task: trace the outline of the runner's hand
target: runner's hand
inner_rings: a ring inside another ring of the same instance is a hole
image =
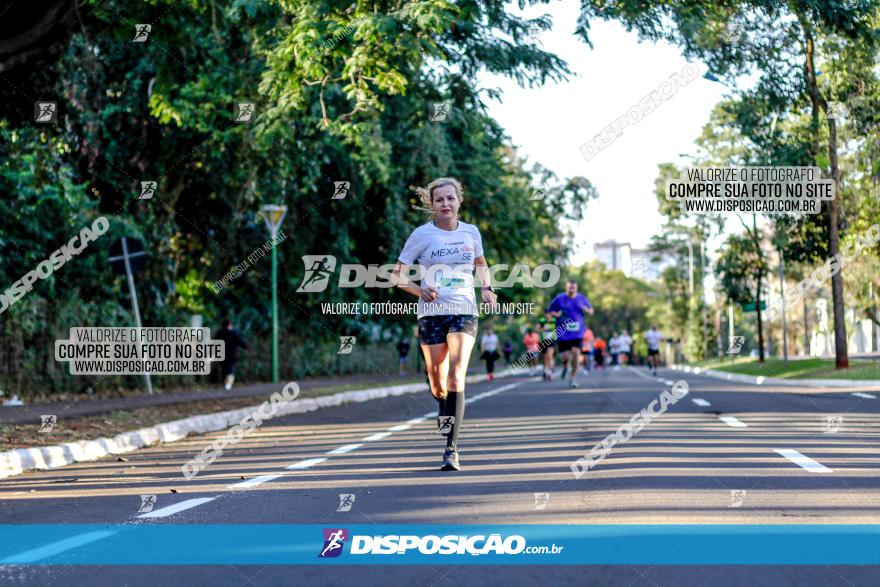
[[[427,286],[421,288],[420,298],[426,302],[430,302],[434,301],[440,297],[440,296],[436,289]]]
[[[482,290],[482,302],[493,305],[497,303],[497,295],[493,292],[487,289],[488,290]]]

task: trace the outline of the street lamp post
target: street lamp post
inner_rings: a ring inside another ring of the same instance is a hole
[[[277,252],[274,242],[271,251],[272,315],[272,382],[276,384],[279,380],[278,367],[278,323],[277,300]],[[287,206],[269,205],[265,205],[261,207],[260,212],[269,230],[271,238],[275,239],[279,228],[287,212]]]

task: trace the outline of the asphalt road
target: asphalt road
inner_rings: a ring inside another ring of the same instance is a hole
[[[462,472],[439,472],[444,442],[435,431],[436,404],[429,394],[413,394],[290,416],[267,422],[190,481],[184,480],[179,467],[221,434],[216,433],[130,453],[124,463],[113,458],[0,480],[0,524],[320,524],[325,526],[387,524],[880,524],[880,392],[857,397],[850,389],[805,389],[737,384],[665,369],[653,378],[642,368],[590,373],[577,389],[528,377],[511,377],[469,386],[465,425],[460,439]],[[61,585],[382,585],[675,585],[880,585],[880,568],[866,566],[676,566],[672,565],[532,566],[323,566],[233,565],[199,566],[49,566],[0,564],[0,584]],[[582,479],[575,479],[569,465],[682,377],[689,383],[689,394],[623,444]],[[156,505],[148,517],[140,517],[141,495],[156,495]],[[354,494],[351,511],[339,511],[340,494]]]

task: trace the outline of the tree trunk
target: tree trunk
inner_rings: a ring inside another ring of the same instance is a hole
[[[758,350],[759,356],[759,362],[764,362],[765,358],[764,352],[763,333],[763,327],[761,313],[761,299],[762,277],[762,272],[759,271],[757,277],[757,286],[755,298],[755,309],[757,320]]]
[[[828,150],[831,167],[831,172],[835,185],[835,199],[827,201],[829,212],[829,258],[832,258],[839,253],[839,209],[840,187],[840,173],[838,163],[836,123],[835,118],[828,118],[829,136]],[[831,282],[833,309],[835,349],[835,363],[837,369],[848,369],[848,356],[842,276],[843,267],[841,266],[839,271],[832,276]],[[823,99],[821,102],[827,114],[827,105]]]
[[[804,70],[810,98],[812,119],[811,130],[813,136],[811,153],[815,162],[819,150],[818,146],[819,118],[820,109],[825,111],[827,116],[827,103],[820,93],[817,82],[814,60],[815,47],[810,25],[803,16],[798,18],[805,35],[805,59]],[[839,207],[838,203],[840,184],[840,176],[837,153],[836,123],[834,118],[828,119],[829,135],[828,150],[832,177],[835,183],[835,199],[824,202],[829,213],[828,228],[828,253],[831,258],[839,252]],[[846,342],[846,328],[844,320],[844,303],[841,271],[832,277],[832,294],[835,340],[836,369],[848,368],[848,358]]]

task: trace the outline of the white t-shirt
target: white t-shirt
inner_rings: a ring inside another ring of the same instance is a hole
[[[459,221],[456,230],[443,230],[430,222],[415,229],[408,238],[398,259],[401,263],[412,265],[417,262],[422,266],[423,274],[421,285],[435,288],[439,294],[439,298],[431,303],[418,298],[418,317],[441,315],[478,315],[474,290],[474,259],[483,256],[482,240],[478,228],[474,225]]]
[[[620,345],[620,352],[627,352],[627,353],[631,351],[632,339],[629,335],[622,335],[619,337]]]
[[[619,337],[612,337],[608,342],[608,348],[610,353],[615,354],[620,352],[621,347],[621,343]]]
[[[649,330],[645,335],[645,337],[649,350],[659,350],[659,346],[662,339],[662,336],[660,332],[656,330]]]
[[[492,352],[497,350],[498,344],[498,339],[497,335],[493,333],[494,334],[485,334],[482,336],[481,343],[482,348],[487,352]]]

